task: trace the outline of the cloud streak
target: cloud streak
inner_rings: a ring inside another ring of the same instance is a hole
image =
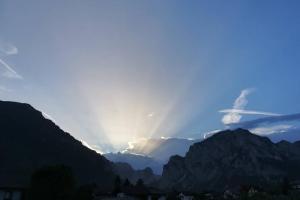
[[[5,43],[1,42],[0,45],[0,53],[4,55],[14,55],[18,54],[18,48],[15,46],[11,44],[7,43]]]
[[[266,136],[271,135],[277,133],[285,133],[296,128],[292,125],[286,124],[281,124],[277,125],[273,125],[264,127],[257,127],[249,130],[252,131],[250,132],[257,134],[261,136]]]
[[[273,116],[280,116],[280,114],[273,113],[269,112],[265,112],[250,110],[233,109],[232,109],[226,109],[218,111],[221,113],[231,113],[251,115],[258,115]]]
[[[0,65],[4,67],[5,70],[3,74],[2,72],[2,76],[7,77],[5,78],[19,79],[23,79],[23,77],[19,74],[9,65],[4,61],[1,58],[0,60]]]
[[[241,111],[242,111],[248,103],[247,96],[251,93],[252,93],[254,89],[249,88],[247,89],[242,90],[240,94],[235,101],[233,105],[233,109],[229,110],[230,109],[226,110],[231,112],[226,112],[227,114],[223,116],[222,121],[225,124],[236,123],[240,121],[242,117],[242,115],[238,112],[233,112],[238,110]]]
[[[231,128],[238,128],[253,129],[264,125],[277,123],[288,122],[296,121],[300,121],[300,113],[296,113],[296,114],[283,115],[277,116],[273,116],[261,118],[253,120],[246,121],[237,123],[232,123],[227,125]]]
[[[23,77],[19,74],[8,64],[1,58],[0,59],[0,67],[1,65],[4,69],[4,73],[3,71],[2,76],[7,77],[5,78],[16,79],[23,79]],[[0,40],[0,56],[5,57],[5,56],[9,56],[18,54],[18,48],[15,46],[11,44],[2,42]]]

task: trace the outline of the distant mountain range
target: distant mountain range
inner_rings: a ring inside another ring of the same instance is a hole
[[[67,133],[62,130],[50,120],[43,117],[42,113],[28,104],[0,101],[0,167],[0,186],[28,186],[31,174],[37,169],[44,166],[53,165],[65,165],[71,167],[79,184],[96,183],[103,189],[108,189],[112,187],[116,176],[119,172],[126,171],[130,171],[128,178],[134,178],[133,181],[141,177],[152,178],[153,173],[149,169],[136,171],[132,169],[126,164],[115,164],[109,161],[104,157],[92,150],[86,147],[80,142]],[[127,174],[120,174],[122,177],[127,178]],[[123,170],[121,166],[125,166]]]
[[[157,174],[161,174],[162,172],[163,164],[165,163],[162,163],[148,156],[141,155],[128,153],[123,153],[117,152],[119,153],[111,153],[103,154],[104,157],[111,161],[116,163],[117,162],[127,163],[131,165],[134,168],[132,169],[139,170],[147,168],[145,167],[150,167],[156,175]]]
[[[196,193],[206,190],[222,191],[226,189],[244,185],[251,185],[263,186],[275,183],[285,178],[292,180],[300,180],[300,142],[291,143],[284,141],[278,143],[274,143],[268,138],[255,135],[246,130],[240,129],[232,131],[229,130],[220,132],[201,142],[193,144],[190,148],[185,157],[176,155],[171,157],[169,162],[164,167],[162,176],[159,186],[167,190],[187,191]]]
[[[123,162],[115,162],[114,165],[114,172],[116,172],[121,178],[126,179],[126,178],[130,180],[130,182],[134,184],[137,183],[138,179],[142,179],[143,180],[145,184],[151,184],[158,181],[160,177],[159,175],[154,175],[152,169],[148,167],[144,169],[136,170],[131,167],[132,166],[127,163]]]
[[[191,145],[202,140],[195,140],[179,138],[150,138],[148,139],[143,139],[131,144],[131,147],[125,150],[121,153],[109,153],[103,155],[109,160],[115,162],[124,162],[128,163],[135,169],[142,169],[146,167],[152,168],[155,174],[162,174],[163,165],[167,163],[169,159],[172,155],[179,155],[184,156],[187,151]]]
[[[283,140],[290,142],[292,142],[299,141],[300,139],[300,129],[292,129],[290,130],[289,130],[285,132],[279,132],[271,134],[266,137],[268,137],[274,142],[279,142]]]

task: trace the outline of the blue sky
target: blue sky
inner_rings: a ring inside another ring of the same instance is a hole
[[[246,90],[254,90],[246,98],[248,104],[243,109],[280,114],[290,114],[300,112],[300,80],[299,76],[300,72],[300,24],[299,1],[253,1],[139,1],[31,1],[0,0],[0,99],[27,102],[51,116],[59,126],[76,137],[90,144],[99,146],[104,150],[121,147],[129,141],[143,137],[175,136],[180,137],[200,137],[204,132],[225,128],[222,122],[223,114],[220,110],[233,108],[234,101]],[[260,116],[248,115],[239,120],[248,120]]]

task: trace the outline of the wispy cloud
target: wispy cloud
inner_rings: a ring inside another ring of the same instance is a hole
[[[273,113],[269,112],[265,112],[250,110],[233,109],[232,109],[226,109],[218,111],[221,113],[234,113],[244,115],[242,114],[247,115],[247,114],[250,115],[258,115],[273,116],[280,116],[280,114]]]
[[[280,114],[273,113],[269,112],[258,111],[254,110],[247,110],[243,109],[247,106],[248,103],[247,96],[253,92],[254,90],[253,88],[250,88],[242,90],[240,94],[235,101],[232,109],[225,109],[218,111],[221,113],[227,113],[223,116],[222,121],[225,125],[227,125],[237,123],[239,123],[242,118],[243,115],[255,115],[274,116],[280,116]]]
[[[3,76],[7,78],[19,79],[23,79],[23,77],[19,74],[9,65],[4,61],[1,58],[0,61],[0,65],[4,67],[5,71],[2,73],[2,77]]]
[[[235,101],[233,105],[233,109],[231,109],[232,111],[235,110],[240,110],[240,111],[244,109],[248,102],[247,97],[253,90],[252,88],[250,88],[242,90],[240,94]],[[240,113],[236,112],[226,112],[227,114],[223,116],[222,121],[225,124],[236,123],[240,121],[242,117],[242,116]],[[223,109],[222,112],[224,111]]]
[[[15,46],[11,44],[5,43],[1,41],[0,42],[0,66],[2,66],[4,70],[5,71],[1,75],[7,78],[14,79],[23,79],[23,77],[19,74],[6,62],[1,57],[9,56],[18,54],[18,48]]]
[[[250,132],[263,136],[265,136],[277,133],[285,133],[295,128],[293,125],[287,124],[281,124],[277,125],[274,125],[261,127],[257,127],[249,130],[252,131]]]
[[[0,40],[0,56],[1,54],[4,55],[14,55],[18,54],[18,48],[15,46],[11,44],[2,42]]]

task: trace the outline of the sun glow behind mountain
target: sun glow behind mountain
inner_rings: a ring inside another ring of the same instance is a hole
[[[189,84],[191,84],[193,75],[188,74],[185,69],[179,70],[182,71],[174,74],[170,73],[168,77],[163,77],[158,73],[160,69],[153,67],[151,73],[142,69],[132,69],[132,67],[125,67],[126,71],[120,74],[120,70],[111,66],[109,71],[99,79],[94,78],[82,79],[86,81],[81,81],[79,89],[81,97],[89,109],[87,111],[93,121],[94,130],[103,133],[99,136],[99,140],[105,135],[106,139],[117,148],[128,143],[130,141],[134,141],[140,138],[159,137],[163,135],[167,136],[171,136],[179,131],[189,119],[185,113],[192,111],[190,106],[185,107],[181,106],[181,101],[187,101],[182,94],[187,93],[189,88]],[[175,81],[177,73],[185,74],[186,78]],[[81,79],[85,74],[81,73]],[[168,84],[172,83],[172,87]]]
[[[243,113],[243,120],[250,120],[252,114],[269,115],[294,113],[300,110],[299,91],[292,89],[300,84],[299,52],[298,38],[300,32],[299,21],[298,2],[277,2],[241,1],[231,4],[227,2],[195,1],[187,3],[182,1],[42,1],[31,0],[18,2],[6,0],[0,2],[1,15],[0,50],[0,99],[29,103],[50,116],[63,129],[69,132],[76,138],[86,142],[91,148],[97,148],[103,152],[124,149],[129,141],[135,141],[141,138],[179,137],[186,138],[200,138],[202,133],[212,130],[225,128],[220,119],[225,115],[223,122],[230,123],[239,121]],[[231,108],[232,102],[242,90],[251,87],[258,89],[246,110],[240,106]],[[276,130],[283,127],[275,126]]]

